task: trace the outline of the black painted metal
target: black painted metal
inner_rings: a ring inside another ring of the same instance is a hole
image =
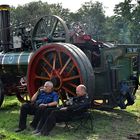
[[[9,5],[0,5],[0,37],[1,49],[5,52],[7,52],[9,48],[10,40],[10,27],[9,29],[10,25],[10,16],[9,9],[10,9]]]
[[[0,81],[0,107],[2,105],[4,98],[4,93],[3,86],[1,80]]]

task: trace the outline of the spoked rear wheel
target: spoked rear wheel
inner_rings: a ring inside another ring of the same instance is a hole
[[[91,99],[93,98],[94,90],[94,75],[92,67],[87,57],[86,56],[80,49],[73,45],[64,43],[54,43],[43,46],[34,54],[29,64],[28,71],[28,90],[31,97],[36,92],[39,87],[43,85],[45,81],[50,80],[53,82],[54,86],[54,90],[55,90],[59,93],[60,97],[62,100],[67,98],[67,96],[71,97],[76,95],[75,93],[75,89],[79,84],[83,84],[87,87],[87,91]]]

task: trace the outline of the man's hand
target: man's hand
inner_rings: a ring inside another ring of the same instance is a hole
[[[44,108],[48,106],[49,105],[43,103],[39,105],[39,107]]]
[[[67,110],[67,107],[64,107],[60,108],[60,110],[65,111]]]

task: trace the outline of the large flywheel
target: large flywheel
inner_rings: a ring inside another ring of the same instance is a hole
[[[41,18],[40,19],[36,24],[33,31],[32,38],[32,45],[34,50],[36,50],[41,46],[47,43],[54,42],[69,42],[70,39],[69,34],[69,30],[65,22],[59,17],[55,15],[51,16],[50,14],[49,16],[45,16]]]
[[[88,59],[84,53],[78,48],[75,46],[71,44],[61,43],[52,43],[47,45],[43,46],[39,49],[37,51],[33,56],[29,64],[28,69],[28,90],[31,97],[32,97],[39,87],[43,85],[45,81],[50,80],[54,83],[54,90],[55,90],[59,93],[60,97],[62,100],[66,98],[67,98],[67,96],[71,97],[76,95],[75,93],[75,89],[79,84],[83,84],[87,87],[87,91],[91,99],[93,99],[94,89],[94,81],[95,83],[94,77],[94,73],[91,65]]]

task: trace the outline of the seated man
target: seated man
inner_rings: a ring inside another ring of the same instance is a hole
[[[15,132],[19,132],[24,130],[26,127],[27,114],[34,115],[34,118],[31,124],[32,127],[35,128],[36,128],[37,125],[40,119],[41,113],[43,113],[46,108],[55,107],[57,106],[58,102],[58,95],[57,93],[53,91],[53,83],[51,81],[47,81],[46,83],[45,81],[44,87],[38,91],[32,96],[31,101],[31,102],[23,104],[21,107],[20,112],[19,124],[18,129],[15,130]]]
[[[81,113],[84,113],[89,107],[89,102],[88,97],[86,91],[86,87],[83,85],[79,85],[78,87],[77,85],[76,91],[77,97],[75,97],[74,96],[72,105],[64,107],[61,108],[53,111],[48,115],[47,113],[45,114],[44,112],[44,114],[40,120],[40,121],[35,132],[37,136],[38,135],[48,135],[49,133],[54,127],[57,122],[63,122],[71,120],[74,116],[79,116],[83,114]],[[46,116],[47,114],[47,118],[46,120]]]

